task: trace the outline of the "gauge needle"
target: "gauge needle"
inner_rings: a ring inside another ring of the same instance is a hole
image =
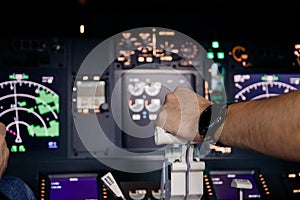
[[[153,48],[153,55],[156,56],[156,35],[154,32],[152,36],[153,38],[152,37]]]
[[[17,133],[16,142],[18,143],[22,141],[20,135],[19,122],[18,124],[19,120],[18,111],[17,106],[18,108],[17,101],[17,97],[16,86],[16,82],[14,85],[14,95],[15,111],[15,119],[14,119],[16,122],[16,129]]]
[[[266,81],[265,85],[266,97],[269,98],[269,89],[268,91],[269,87],[268,89],[268,83]]]

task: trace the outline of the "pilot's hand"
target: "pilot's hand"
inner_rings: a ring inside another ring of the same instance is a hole
[[[160,127],[172,134],[187,140],[197,142],[202,142],[203,140],[199,134],[198,127],[198,123],[199,117],[204,110],[212,103],[202,96],[187,88],[180,86],[173,91],[167,94],[164,103],[156,121],[155,120],[155,125]]]
[[[4,124],[0,122],[0,177],[1,179],[7,167],[9,155],[9,150],[7,146],[6,139],[5,141],[6,128]]]

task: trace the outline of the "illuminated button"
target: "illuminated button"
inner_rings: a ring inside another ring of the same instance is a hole
[[[293,189],[293,193],[295,194],[296,193],[300,193],[300,189]]]
[[[213,41],[212,43],[212,47],[215,48],[219,48],[219,42],[217,41]]]
[[[146,62],[153,62],[153,58],[151,57],[147,57],[146,60]]]
[[[89,113],[89,109],[83,109],[83,113],[86,114],[88,114]]]
[[[288,174],[288,178],[296,178],[296,174]]]
[[[220,59],[224,59],[225,57],[225,56],[224,52],[218,52],[217,54],[217,58]]]
[[[214,53],[212,52],[207,52],[207,58],[212,59],[214,58]]]
[[[137,114],[133,114],[132,117],[132,119],[136,121],[141,119],[141,115]]]
[[[152,121],[157,119],[157,114],[149,114],[149,119]]]
[[[118,57],[118,61],[120,62],[124,62],[125,61],[125,57],[120,57],[122,56]]]
[[[100,80],[100,76],[95,76],[94,75],[93,80],[97,81]]]
[[[144,62],[145,60],[145,58],[143,57],[138,57],[138,61],[140,62]]]

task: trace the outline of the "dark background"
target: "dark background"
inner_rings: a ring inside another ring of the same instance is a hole
[[[107,2],[98,0],[68,0],[18,1],[3,2],[1,6],[1,21],[0,35],[5,36],[63,36],[67,37],[74,36],[79,36],[79,24],[85,24],[86,28],[86,36],[105,37],[109,37],[119,32],[133,28],[151,26],[171,28],[184,33],[192,37],[199,37],[199,33],[203,39],[210,39],[216,37],[220,39],[235,39],[276,40],[299,39],[299,14],[300,3],[286,1],[282,2],[271,2],[261,1],[261,3],[253,3],[253,1],[240,1],[235,3],[228,1],[159,1],[122,1],[118,2],[112,1]]]

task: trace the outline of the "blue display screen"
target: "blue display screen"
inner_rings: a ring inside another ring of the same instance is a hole
[[[234,88],[234,102],[238,102],[257,99],[267,98],[289,92],[293,90],[296,90],[300,88],[300,74],[266,74],[261,73],[257,74],[236,74],[233,76]]]
[[[49,200],[55,200],[60,199],[69,200],[98,200],[99,196],[98,192],[97,175],[95,174],[76,174],[72,175],[49,175],[50,185]]]

